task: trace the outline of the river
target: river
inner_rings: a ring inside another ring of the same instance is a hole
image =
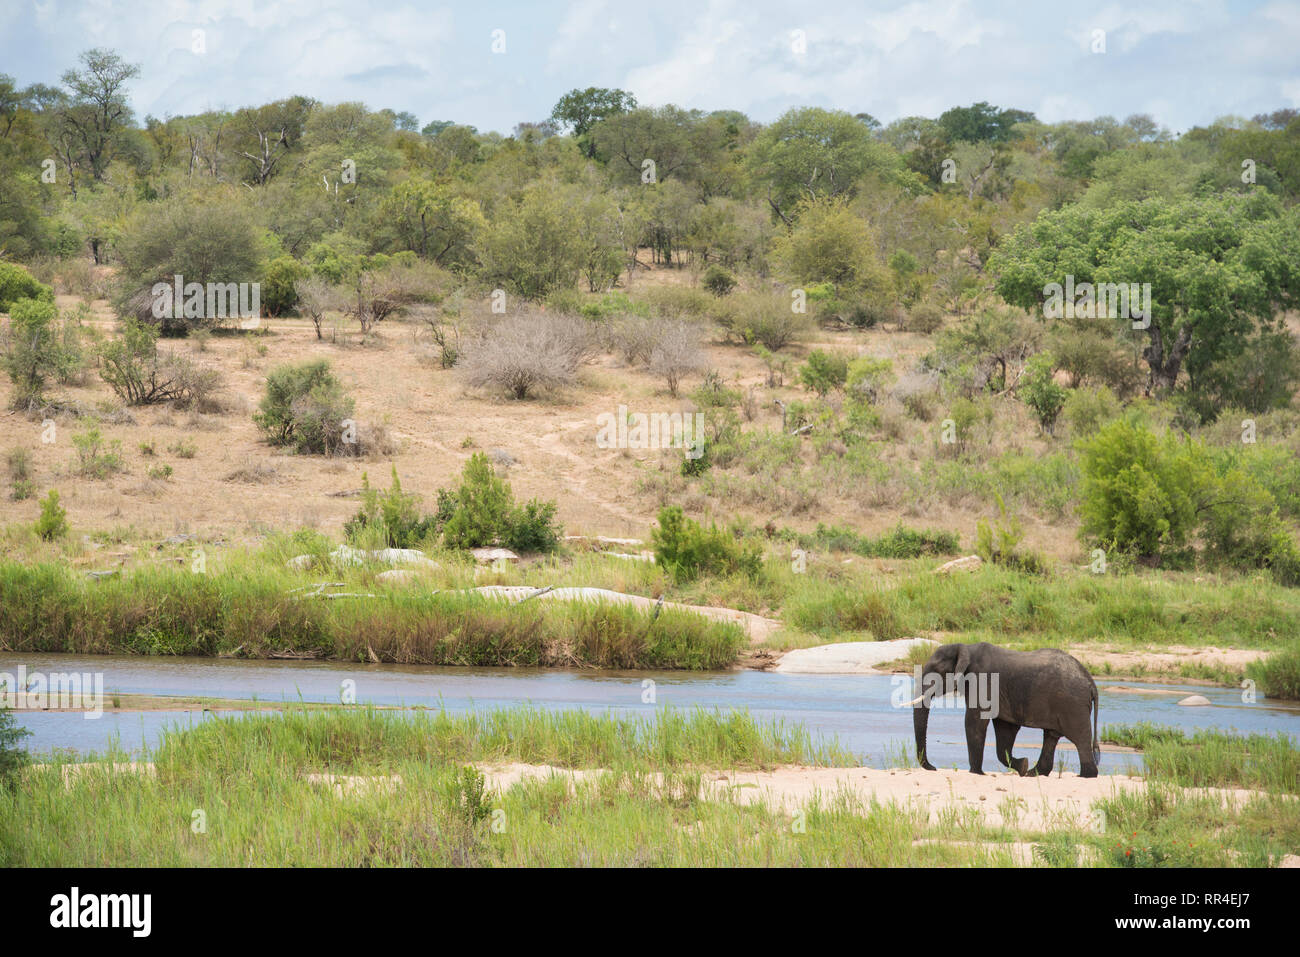
[[[912,750],[911,709],[894,706],[895,675],[791,675],[749,670],[699,673],[675,671],[611,671],[375,665],[335,662],[0,653],[0,673],[16,674],[21,664],[29,674],[102,673],[106,712],[97,719],[78,712],[22,712],[15,717],[33,735],[22,742],[35,756],[66,748],[78,754],[106,750],[112,742],[136,756],[158,744],[164,729],[212,719],[212,713],[184,711],[111,712],[111,693],[179,695],[274,702],[338,702],[345,682],[352,681],[357,704],[440,707],[454,713],[522,705],[652,717],[657,708],[747,709],[753,717],[803,724],[814,736],[833,738],[872,767],[892,766]],[[1300,705],[1263,699],[1244,704],[1239,689],[1099,679],[1101,725],[1149,722],[1183,728],[1286,735],[1300,743]],[[931,716],[929,752],[935,765],[967,767],[962,710],[936,708]],[[1102,773],[1120,773],[1141,767],[1140,755],[1104,753]],[[1025,728],[1018,737],[1016,753],[1034,759],[1042,733]],[[1193,693],[1209,698],[1210,706],[1182,707],[1176,702]],[[1058,750],[1070,770],[1078,770],[1074,751]],[[990,732],[985,769],[996,768]]]

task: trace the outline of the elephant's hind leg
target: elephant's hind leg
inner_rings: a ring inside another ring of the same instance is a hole
[[[1034,772],[1037,776],[1050,776],[1053,769],[1055,751],[1060,737],[1060,733],[1045,728],[1043,736],[1043,745]]]
[[[1085,718],[1085,725],[1077,736],[1067,735],[1078,751],[1080,763],[1080,776],[1084,778],[1098,777],[1098,766],[1093,756],[1091,728],[1087,724]]]
[[[993,720],[997,758],[1005,766],[1014,770],[1023,777],[1027,773],[1028,761],[1024,758],[1015,759],[1012,753],[1014,746],[1015,739],[1020,729],[1019,725],[1003,719],[998,718]]]

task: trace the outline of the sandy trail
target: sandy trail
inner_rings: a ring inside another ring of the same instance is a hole
[[[1267,651],[1255,649],[1230,649],[1211,646],[1195,647],[1176,645],[1161,646],[1160,650],[1112,650],[1109,646],[1077,645],[1066,649],[1093,672],[1103,671],[1106,665],[1117,673],[1138,674],[1145,672],[1177,671],[1184,665],[1198,665],[1243,669],[1248,664],[1266,657]]]
[[[759,803],[792,814],[817,799],[825,804],[841,793],[867,807],[873,800],[914,808],[934,825],[946,819],[959,821],[964,827],[1001,827],[1024,832],[1099,826],[1100,816],[1093,803],[1145,787],[1143,778],[1114,775],[1085,779],[1071,773],[1044,778],[1020,777],[1009,772],[974,775],[967,771],[906,769],[840,768],[788,766],[766,771],[705,771],[703,784],[706,799],[721,800],[732,798],[744,805]],[[572,784],[607,773],[600,770],[573,770],[544,765],[482,763],[477,766],[491,789],[506,790],[524,781],[544,780],[558,775]],[[1187,790],[1191,793],[1216,797],[1227,806],[1236,806],[1262,793],[1244,789],[1208,788]]]

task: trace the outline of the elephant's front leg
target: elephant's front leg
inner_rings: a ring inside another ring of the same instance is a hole
[[[979,707],[967,708],[965,723],[970,771],[975,774],[983,774],[982,766],[988,722],[988,718],[984,717]]]

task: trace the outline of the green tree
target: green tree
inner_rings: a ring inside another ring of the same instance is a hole
[[[1103,295],[1100,284],[1125,291],[1149,282],[1151,314],[1145,333],[1149,342],[1143,351],[1152,390],[1172,390],[1185,366],[1194,390],[1197,376],[1213,364],[1240,351],[1252,333],[1275,325],[1277,312],[1300,303],[1300,211],[1283,211],[1274,197],[1256,192],[1247,196],[1227,195],[1175,202],[1158,199],[1122,203],[1098,211],[1075,205],[1040,214],[1033,223],[1021,227],[1000,245],[989,266],[997,274],[996,289],[1008,301],[1032,310],[1044,310],[1049,284],[1092,283],[1099,291],[1091,308],[1080,298],[1079,317],[1092,319],[1105,297],[1114,311],[1115,296]],[[1123,324],[1142,329],[1135,298],[1130,297],[1128,317],[1120,317]]]
[[[774,212],[788,223],[792,222],[795,205],[801,201],[851,194],[859,180],[870,171],[887,180],[896,180],[903,169],[900,157],[887,146],[875,139],[867,126],[848,113],[808,107],[790,110],[761,132],[752,144],[747,161],[749,169],[765,190],[767,199]]]
[[[127,100],[125,86],[128,81],[139,76],[140,67],[125,62],[118,55],[107,50],[96,48],[83,52],[79,57],[82,69],[69,69],[61,77],[70,94],[59,110],[60,132],[67,142],[75,144],[79,160],[85,163],[95,180],[102,181],[115,152],[121,145],[124,131],[131,125],[131,111]]]
[[[623,114],[635,109],[637,105],[635,97],[630,93],[616,89],[590,87],[584,90],[574,89],[564,95],[555,105],[550,116],[551,120],[559,126],[570,130],[578,139],[586,155],[590,157],[595,156],[595,147],[588,135],[596,124],[609,117]]]
[[[394,186],[381,205],[381,214],[396,230],[405,247],[438,264],[464,263],[472,260],[474,245],[487,225],[479,205],[472,200],[456,195],[449,187],[423,179],[412,178]]]
[[[573,287],[584,264],[585,250],[570,208],[562,192],[546,184],[540,183],[526,191],[520,200],[499,211],[487,232],[483,256],[485,274],[489,280],[503,283],[505,287],[528,299],[542,299],[553,289]]]

